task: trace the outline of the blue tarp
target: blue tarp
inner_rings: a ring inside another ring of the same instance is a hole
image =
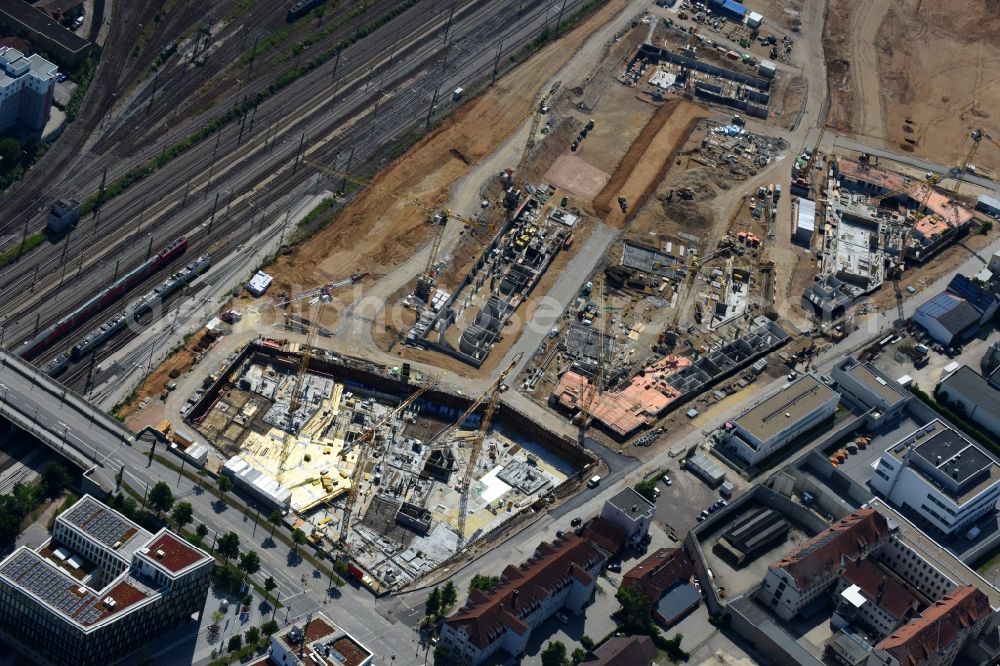
[[[726,12],[740,17],[744,17],[748,13],[746,8],[741,4],[732,0],[710,0],[709,5],[713,10]]]

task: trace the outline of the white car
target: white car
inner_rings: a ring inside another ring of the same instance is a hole
[[[570,620],[568,616],[564,612],[560,611],[555,614],[555,616],[561,623],[565,624],[569,624]]]

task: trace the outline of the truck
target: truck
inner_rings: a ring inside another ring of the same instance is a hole
[[[597,487],[601,481],[601,477],[599,475],[595,475],[589,479],[587,483],[587,487],[592,489]]]

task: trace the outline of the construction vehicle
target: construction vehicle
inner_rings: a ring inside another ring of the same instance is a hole
[[[371,446],[380,428],[394,419],[400,414],[404,413],[411,405],[425,393],[438,385],[439,379],[435,377],[426,382],[394,409],[390,411],[355,440],[358,450],[356,461],[350,477],[350,486],[345,502],[338,541],[338,546],[342,553],[346,555],[347,538],[350,531],[350,526],[362,479],[364,478],[364,471],[367,466],[371,450]]]

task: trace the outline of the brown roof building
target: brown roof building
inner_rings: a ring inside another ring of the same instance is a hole
[[[856,510],[785,557],[771,565],[761,587],[757,593],[757,598],[780,617],[787,620],[794,616],[806,605],[822,594],[835,583],[849,563],[862,559],[886,542],[891,534],[886,518],[872,508]]]
[[[669,589],[678,583],[689,580],[694,573],[693,566],[681,547],[675,548],[662,548],[656,551],[630,570],[624,575],[621,587],[629,587],[642,593],[654,603]]]
[[[883,666],[946,666],[953,663],[958,653],[969,638],[978,636],[992,612],[987,597],[975,587],[967,586],[955,590],[925,610],[918,619],[913,620],[877,644],[868,663]]]
[[[584,663],[590,666],[650,666],[657,654],[657,650],[650,636],[628,636],[611,638],[595,650],[592,654]]]
[[[580,535],[570,533],[552,542],[542,542],[530,558],[518,566],[508,565],[501,574],[499,584],[490,591],[475,590],[470,594],[464,606],[446,620],[442,628],[440,642],[455,659],[473,664],[480,663],[501,649],[514,656],[525,649],[532,630],[560,610],[578,614],[592,595],[596,586],[596,577],[609,556],[602,544],[608,544],[609,524],[595,541],[588,537],[589,528]]]

